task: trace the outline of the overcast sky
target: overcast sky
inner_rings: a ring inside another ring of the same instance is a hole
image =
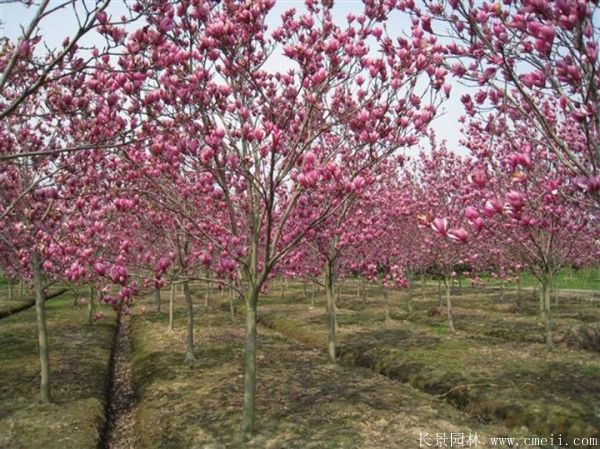
[[[439,115],[432,125],[439,139],[447,140],[449,149],[461,152],[458,147],[460,136],[458,118],[463,112],[459,98],[465,89],[454,82],[450,100],[445,102]],[[52,15],[43,21],[41,28],[44,43],[51,48],[60,45],[65,37],[73,33],[77,27],[76,17],[71,9],[64,9]],[[15,3],[2,3],[0,7],[0,35],[5,36],[12,40],[16,40],[22,33],[22,27],[26,27],[35,12],[35,8],[27,8],[21,4]],[[299,12],[304,9],[304,0],[277,0],[267,20],[268,25],[271,30],[281,24],[280,15],[289,8],[296,8]],[[334,10],[334,19],[341,24],[345,23],[348,13],[360,13],[362,9],[361,2],[357,0],[336,0]],[[399,14],[391,15],[388,25],[388,31],[393,37],[408,32],[410,24],[406,17]],[[283,71],[286,66],[291,66],[290,61],[280,54],[274,54],[267,69]],[[114,17],[118,17],[124,14],[127,10],[123,0],[113,0],[107,11]],[[83,45],[101,44],[101,38],[95,33],[89,33],[82,42]],[[50,0],[57,3],[61,0]]]

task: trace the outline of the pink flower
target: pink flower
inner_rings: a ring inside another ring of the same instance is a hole
[[[448,230],[448,222],[447,218],[435,218],[431,223],[431,228],[436,232],[442,236],[447,236]]]
[[[470,206],[465,209],[465,217],[470,221],[472,221],[478,218],[479,216],[479,212],[478,214],[477,210],[473,207]]]
[[[522,193],[514,191],[510,191],[506,196],[506,199],[510,206],[514,208],[515,209],[521,209],[525,204],[525,197]]]
[[[447,233],[448,238],[457,243],[466,243],[468,239],[468,233],[464,228],[460,227],[461,228],[454,228],[450,229]]]
[[[484,212],[486,216],[491,217],[497,214],[502,212],[503,208],[502,205],[498,199],[494,198],[495,199],[488,200],[485,202],[484,207]]]

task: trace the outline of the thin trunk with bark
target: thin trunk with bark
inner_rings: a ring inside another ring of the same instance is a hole
[[[230,290],[229,300],[230,318],[233,324],[236,322],[235,314],[234,299],[235,295],[235,291],[232,287]]]
[[[447,274],[445,277],[446,291],[446,303],[448,323],[450,332],[455,333],[456,331],[454,324],[454,320],[452,312],[451,295],[451,287],[450,278]]]
[[[425,300],[425,284],[426,282],[425,277],[425,273],[422,272],[421,275],[421,296],[422,300]]]
[[[259,292],[258,288],[250,286],[244,297],[246,308],[246,328],[245,343],[244,366],[244,396],[241,429],[243,435],[247,435],[253,432],[255,419],[256,366],[257,330],[257,307]]]
[[[154,290],[154,295],[156,310],[159,316],[160,314],[161,316],[161,291],[160,287],[155,287]]]
[[[169,322],[167,331],[171,333],[174,329],[173,320],[174,322],[174,302],[176,291],[176,284],[172,282],[171,287],[169,301]]]
[[[544,330],[546,347],[551,351],[554,347],[552,336],[551,302],[551,285],[552,281],[551,276],[547,275],[543,277],[541,283],[541,288],[540,301],[542,305],[543,309],[542,317],[544,324]]]
[[[51,402],[50,385],[50,368],[46,312],[45,305],[46,295],[44,289],[44,279],[41,259],[37,251],[33,251],[32,256],[32,261],[33,277],[35,298],[36,320],[38,332],[39,351],[40,361],[40,400],[43,404]]]
[[[408,291],[407,304],[407,308],[408,314],[412,314],[413,310],[412,303],[412,282],[409,278],[408,283]]]
[[[311,302],[312,307],[315,307],[316,295],[316,288],[314,283],[313,282],[312,289],[312,304]]]
[[[8,283],[8,297],[9,301],[12,301],[13,299],[13,287],[12,282],[9,278]]]
[[[204,306],[207,308],[209,305],[210,285],[210,284],[209,280],[206,280],[205,285],[205,297]]]
[[[383,290],[384,296],[385,310],[384,314],[385,312],[384,320],[385,324],[389,324],[391,322],[389,304],[389,292],[388,290],[384,285]]]
[[[90,325],[94,323],[93,322],[95,311],[95,289],[93,285],[89,285],[89,298],[87,315],[86,324]]]
[[[183,290],[186,303],[187,313],[187,325],[186,348],[184,359],[184,362],[188,363],[192,362],[196,360],[194,353],[194,330],[193,301],[190,290],[189,286],[188,281],[183,281]]]
[[[335,299],[334,288],[334,274],[332,265],[329,261],[325,266],[324,279],[324,283],[326,294],[326,305],[328,317],[328,352],[331,363],[336,363],[336,337],[337,323]]]

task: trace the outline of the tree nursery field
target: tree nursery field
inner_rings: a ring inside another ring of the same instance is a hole
[[[18,449],[427,448],[600,448],[600,5],[591,0],[0,0],[0,449]]]

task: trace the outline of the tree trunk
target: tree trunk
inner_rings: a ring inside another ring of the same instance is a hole
[[[95,313],[95,290],[93,285],[89,285],[89,295],[88,310],[86,324],[89,325],[93,324],[94,315]]]
[[[307,286],[305,281],[303,281],[303,295],[305,299],[308,298]]]
[[[543,319],[545,331],[545,339],[546,347],[551,351],[554,347],[552,337],[551,307],[551,297],[550,293],[551,279],[552,278],[544,276],[542,280],[541,291],[541,296],[540,300],[543,306]]]
[[[451,296],[451,287],[449,275],[445,277],[446,291],[446,303],[448,323],[450,332],[454,333],[456,332],[454,322],[452,311]]]
[[[9,278],[8,283],[8,297],[9,301],[12,301],[13,299],[13,289],[12,282]]]
[[[41,378],[40,387],[40,401],[43,403],[49,403],[51,400],[50,387],[50,365],[49,358],[48,337],[45,305],[46,295],[44,289],[44,280],[40,256],[35,249],[32,253],[32,263],[35,298],[36,318],[38,333]]]
[[[389,306],[389,292],[387,288],[383,287],[384,298],[385,304],[385,311],[384,322],[385,324],[389,324],[391,322]]]
[[[232,323],[236,322],[235,314],[234,301],[235,290],[232,288],[230,289],[229,302],[230,316]]]
[[[204,304],[205,308],[208,308],[209,304],[210,287],[210,283],[207,279],[206,281],[205,284],[205,298]]]
[[[422,300],[425,300],[425,281],[426,281],[424,272],[422,272],[421,275],[421,296]]]
[[[167,331],[171,333],[174,329],[173,323],[174,319],[174,302],[176,291],[176,284],[172,282],[171,287],[169,301],[169,322]]]
[[[360,299],[361,293],[361,281],[360,276],[358,279],[357,277],[357,281],[356,298],[359,299]]]
[[[282,276],[281,283],[280,296],[280,300],[283,301],[285,296],[285,284],[284,279]]]
[[[412,282],[409,278],[408,283],[408,287],[407,308],[408,314],[410,314],[413,312],[412,303]]]
[[[440,279],[438,279],[438,306],[440,306],[441,308],[442,303],[442,299],[441,286],[442,280]]]
[[[24,287],[24,283],[22,279],[20,281],[20,299],[23,299]]]
[[[522,289],[520,275],[517,279],[517,293],[516,306],[519,310],[521,308],[522,294]]]
[[[316,295],[316,288],[314,283],[313,282],[312,289],[312,307],[315,307]]]
[[[256,368],[257,325],[257,305],[259,292],[258,288],[250,286],[245,296],[246,314],[246,327],[245,344],[244,367],[244,397],[241,427],[242,434],[247,435],[253,432],[255,419]]]
[[[336,310],[334,290],[334,275],[331,263],[328,262],[325,267],[324,282],[326,293],[326,303],[328,318],[328,352],[331,363],[336,363],[336,335],[337,325]]]
[[[184,358],[184,362],[188,363],[192,362],[196,360],[194,353],[194,329],[193,302],[189,287],[188,281],[187,280],[183,282],[183,290],[185,298],[187,310],[187,326],[186,349]]]
[[[154,296],[155,300],[156,310],[159,316],[161,315],[161,290],[159,287],[155,287],[154,292]]]

